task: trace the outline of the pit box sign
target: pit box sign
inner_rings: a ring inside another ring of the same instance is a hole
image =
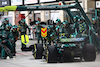
[[[38,3],[38,0],[24,0],[24,4],[33,4]]]
[[[96,1],[96,8],[100,8],[100,1]]]

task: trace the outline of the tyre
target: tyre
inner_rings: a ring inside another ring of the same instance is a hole
[[[34,50],[33,55],[35,59],[42,59],[43,51],[43,46],[40,44],[34,44]]]
[[[94,44],[86,44],[85,46],[84,44],[83,51],[83,57],[85,61],[95,61],[96,57],[96,52]]]
[[[72,49],[68,48],[64,48],[64,51],[61,58],[61,61],[65,62],[69,62],[73,61],[74,57],[73,54]]]
[[[47,63],[56,63],[58,59],[58,55],[57,48],[53,45],[49,45],[47,48],[47,56],[46,60],[47,58]]]

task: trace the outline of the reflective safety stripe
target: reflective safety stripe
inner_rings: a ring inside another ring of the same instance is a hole
[[[47,49],[47,56],[46,60],[47,58],[46,62],[48,63],[48,57],[49,51]]]
[[[23,44],[27,45],[29,41],[29,39],[28,35],[21,35],[21,40]]]
[[[41,28],[41,35],[42,37],[46,37],[47,35],[47,28]]]
[[[36,58],[36,45],[34,43],[34,47],[35,51],[34,49],[35,54],[34,52],[34,58]]]

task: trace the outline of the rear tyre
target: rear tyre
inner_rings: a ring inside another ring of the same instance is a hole
[[[83,51],[83,57],[85,61],[95,61],[96,57],[96,52],[94,44],[86,44],[85,46],[84,44]]]
[[[49,45],[47,49],[47,56],[46,60],[47,58],[47,63],[57,63],[58,58],[58,54],[57,49],[54,45]]]
[[[72,50],[69,48],[64,48],[64,51],[62,55],[62,59],[60,59],[64,62],[70,62],[74,60],[74,58]]]
[[[34,46],[33,55],[35,59],[42,59],[43,51],[43,46],[40,44],[34,44]]]

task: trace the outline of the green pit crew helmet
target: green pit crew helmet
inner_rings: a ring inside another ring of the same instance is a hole
[[[46,28],[49,29],[53,27],[51,25]]]
[[[92,18],[92,24],[98,23],[96,22],[98,21],[94,18]]]
[[[25,24],[25,19],[23,19],[20,21],[22,25]]]
[[[25,21],[25,19],[22,19],[21,22],[24,23]]]
[[[17,26],[15,24],[12,28],[14,32],[17,31]]]
[[[47,29],[50,29],[50,26],[48,26]]]
[[[84,20],[81,16],[78,20],[78,21],[82,21],[83,23]]]
[[[6,26],[6,30],[10,30],[12,26],[9,22]]]
[[[52,36],[50,37],[54,36],[54,33],[53,33],[49,35]]]
[[[13,28],[17,28],[16,24],[15,26],[14,24]]]
[[[41,21],[37,21],[36,24],[39,24],[40,22]]]
[[[92,18],[92,21],[97,20],[94,18]]]
[[[77,15],[73,17],[75,18],[73,19],[76,19],[80,17]]]
[[[51,30],[52,26],[48,26],[47,28],[49,33]]]
[[[61,23],[61,21],[62,20],[58,19],[57,18],[56,23]]]
[[[58,26],[57,25],[56,30],[58,30],[60,26]]]
[[[64,24],[68,24],[68,21],[66,20],[62,23]]]
[[[3,23],[7,24],[9,21],[9,19],[8,18],[4,18]]]
[[[77,14],[74,18],[75,19],[80,17],[78,16]]]
[[[8,18],[4,18],[5,21],[9,21],[9,19]]]

